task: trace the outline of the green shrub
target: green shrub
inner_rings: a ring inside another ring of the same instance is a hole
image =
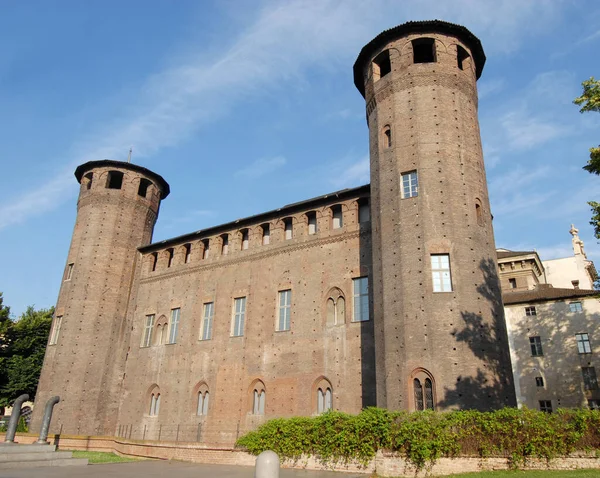
[[[528,458],[550,459],[577,451],[600,451],[600,411],[583,409],[562,409],[552,414],[526,409],[507,408],[492,412],[466,411],[442,412],[396,412],[375,408],[367,408],[357,415],[331,411],[315,417],[301,417],[271,420],[238,440],[236,445],[256,455],[266,450],[274,450],[282,459],[297,460],[303,455],[314,455],[324,463],[346,462],[354,460],[366,465],[380,449],[399,453],[418,469],[432,465],[438,458],[465,455],[484,457],[496,456],[509,458],[515,468],[521,467]]]

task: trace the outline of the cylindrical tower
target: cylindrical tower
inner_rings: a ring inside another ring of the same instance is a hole
[[[126,356],[128,335],[131,325],[127,326],[126,317],[132,281],[136,270],[139,246],[150,244],[161,201],[169,194],[169,185],[162,177],[145,168],[124,162],[108,160],[86,162],[75,170],[75,175],[80,184],[77,216],[36,398],[32,426],[38,426],[45,403],[49,396],[59,395],[61,400],[54,411],[53,430],[61,426],[64,433],[90,434],[113,434],[118,412],[119,392]]]
[[[478,121],[478,104],[476,84],[485,62],[485,56],[479,40],[464,27],[440,21],[408,22],[383,32],[363,48],[354,66],[355,84],[365,98],[370,138],[373,257],[372,290],[374,302],[377,396],[377,405],[393,409],[441,409],[466,408],[491,409],[515,404],[501,293],[496,267],[496,255]]]

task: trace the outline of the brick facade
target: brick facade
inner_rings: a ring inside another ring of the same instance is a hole
[[[515,404],[495,256],[494,242],[478,124],[476,80],[485,60],[479,41],[464,28],[438,21],[410,23],[385,32],[364,48],[355,66],[355,80],[366,100],[371,152],[371,185],[335,193],[151,245],[151,237],[160,202],[169,192],[167,183],[155,173],[127,163],[100,160],[80,166],[75,174],[81,183],[78,214],[67,264],[73,264],[71,277],[63,282],[55,315],[62,318],[56,345],[48,345],[33,422],[40,420],[43,402],[51,395],[62,396],[51,428],[69,433],[117,435],[125,424],[141,438],[176,430],[181,439],[231,445],[236,437],[272,417],[316,414],[330,392],[332,408],[351,413],[375,404],[393,409],[416,409],[413,379],[433,382],[431,402],[436,409],[470,408],[489,409]],[[453,288],[451,292],[433,292],[431,254],[448,254]],[[435,40],[435,63],[413,63],[412,40],[424,38]],[[418,172],[417,197],[402,198],[402,173]],[[290,291],[288,330],[279,330],[281,291]],[[390,72],[375,79],[373,65],[382,51],[389,51]],[[368,311],[359,322],[361,301],[358,277],[369,280]],[[106,177],[111,171],[125,174],[121,188],[110,188]],[[204,335],[206,303],[213,309],[210,338]],[[198,392],[210,397],[207,413],[198,411]],[[244,298],[244,324],[236,323],[236,309]],[[255,405],[255,392],[265,396],[263,405]],[[178,309],[179,322],[175,329],[172,311]],[[88,189],[85,175],[93,173],[92,187]],[[150,181],[146,196],[138,194]],[[456,57],[463,52],[461,68]]]

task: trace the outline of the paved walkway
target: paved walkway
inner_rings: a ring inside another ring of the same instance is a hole
[[[195,464],[171,461],[143,461],[137,462],[78,466],[31,468],[18,470],[0,470],[0,478],[145,478],[161,477],[180,478],[254,478],[254,468],[236,466]],[[281,469],[280,478],[367,478],[369,474],[359,474],[285,469]]]

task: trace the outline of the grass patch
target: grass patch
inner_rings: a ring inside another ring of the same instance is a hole
[[[135,458],[120,456],[113,453],[106,452],[84,451],[73,451],[73,458],[87,458],[90,464],[115,463],[138,461],[141,459]]]
[[[547,470],[533,471],[524,471],[520,470],[514,471],[495,471],[472,473],[468,473],[455,475],[451,475],[452,478],[593,478],[591,477],[598,478],[600,475],[600,470],[594,469],[584,469],[580,470],[571,470],[551,471]]]

